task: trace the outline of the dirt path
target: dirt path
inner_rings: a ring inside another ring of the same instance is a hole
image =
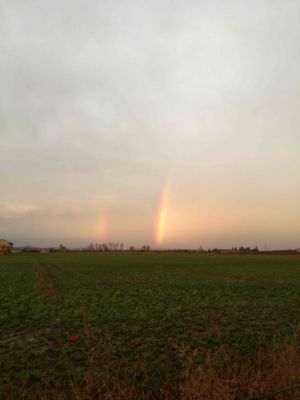
[[[46,297],[50,297],[57,296],[58,292],[58,290],[52,277],[43,265],[38,265],[35,269],[35,284],[38,291],[42,296]]]

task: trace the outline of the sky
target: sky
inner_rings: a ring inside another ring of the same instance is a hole
[[[0,236],[20,245],[54,246],[63,243],[68,246],[85,246],[92,242],[123,242],[125,246],[149,244],[154,248],[209,248],[247,245],[270,249],[300,247],[300,0],[133,0],[129,1],[113,0],[0,0]]]

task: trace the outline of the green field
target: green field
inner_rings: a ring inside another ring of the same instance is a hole
[[[143,254],[133,253],[30,255],[18,255],[0,258],[0,383],[27,381],[44,387],[68,378],[68,364],[78,369],[86,363],[86,336],[83,327],[87,327],[86,317],[90,326],[91,341],[95,357],[95,367],[101,369],[114,366],[130,368],[142,359],[149,370],[159,375],[163,365],[176,354],[177,348],[183,344],[198,349],[200,353],[221,344],[228,344],[241,358],[256,350],[260,343],[265,343],[277,334],[292,334],[300,320],[300,256],[227,256],[165,253]],[[70,342],[70,335],[79,335],[79,341]]]

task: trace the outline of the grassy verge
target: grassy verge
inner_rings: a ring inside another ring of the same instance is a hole
[[[209,351],[205,355],[201,354],[200,363],[197,349],[191,349],[185,345],[179,346],[176,350],[176,358],[170,358],[163,366],[163,373],[158,381],[156,373],[150,374],[143,358],[131,366],[117,368],[109,363],[112,347],[107,343],[106,351],[99,355],[93,339],[93,334],[88,316],[83,305],[82,312],[84,324],[82,334],[84,353],[84,369],[78,367],[76,363],[69,356],[71,351],[62,343],[61,350],[64,356],[64,379],[44,389],[25,379],[20,384],[16,385],[12,382],[8,382],[0,387],[0,398],[8,400],[68,400],[98,400],[102,399],[109,400],[117,399],[122,400],[131,400],[135,399],[148,400],[239,400],[246,399],[252,396],[280,389],[300,382],[300,328],[290,339],[277,337],[268,346],[261,347],[255,355],[242,360],[229,347],[225,346]],[[104,368],[100,368],[94,361],[103,358]],[[291,398],[283,396],[279,399]]]

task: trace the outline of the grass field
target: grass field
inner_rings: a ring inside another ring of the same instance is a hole
[[[180,348],[198,349],[199,363],[203,354],[209,349],[227,345],[237,357],[245,358],[256,351],[260,345],[268,342],[276,335],[292,335],[300,321],[300,256],[227,256],[168,253],[140,254],[136,253],[78,254],[20,255],[0,257],[0,371],[0,385],[28,383],[43,387],[67,381],[70,371],[79,373],[86,364],[88,356],[86,348],[93,349],[93,367],[100,370],[125,368],[131,373],[140,362],[158,382],[163,372],[163,367],[170,359],[176,369],[176,356]],[[70,339],[70,335],[77,335],[79,339],[73,343]]]

